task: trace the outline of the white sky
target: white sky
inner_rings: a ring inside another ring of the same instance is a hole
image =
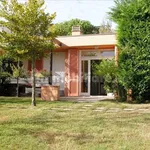
[[[114,0],[45,0],[45,1],[47,8],[46,8],[49,13],[50,13],[56,12],[57,15],[55,20],[54,23],[60,22],[68,20],[75,18],[78,18],[84,20],[88,20],[94,25],[99,26],[102,22],[102,21],[107,19],[107,12],[109,12],[111,7],[115,6],[114,5]],[[18,0],[21,1],[28,1],[26,0]],[[115,24],[111,24],[113,25],[114,28],[115,26]]]

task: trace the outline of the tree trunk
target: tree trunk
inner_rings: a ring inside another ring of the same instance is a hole
[[[127,91],[127,102],[132,102],[133,98],[132,100],[132,90],[130,89],[128,90]]]
[[[36,102],[35,93],[36,86],[35,88],[35,59],[33,55],[32,60],[32,106],[36,106]]]
[[[17,97],[19,97],[19,77],[17,77]]]
[[[53,63],[52,65],[53,59],[53,54],[51,49],[50,56],[50,73],[49,80],[49,84],[52,85],[52,67]]]
[[[19,75],[17,78],[17,97],[19,97]],[[18,70],[20,66],[19,65],[19,60],[18,58],[17,66]],[[19,71],[20,71],[20,70],[19,69]],[[20,75],[20,72],[19,73]]]

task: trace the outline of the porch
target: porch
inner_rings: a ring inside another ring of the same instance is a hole
[[[74,97],[70,96],[68,97],[60,97],[60,100],[63,101],[67,101],[82,102],[95,102],[105,100],[113,100],[114,98],[114,96],[80,96]]]

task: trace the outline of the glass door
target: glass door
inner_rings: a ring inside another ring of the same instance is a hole
[[[89,80],[89,70],[90,72],[89,67],[89,60],[82,60],[81,63],[81,94],[84,95],[89,95],[89,88],[90,90],[89,83],[90,83]]]

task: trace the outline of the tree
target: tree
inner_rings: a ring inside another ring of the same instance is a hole
[[[107,92],[111,92],[115,93],[117,89],[117,84],[118,84],[117,80],[117,76],[118,68],[116,65],[114,60],[101,60],[103,61],[99,63],[101,64],[96,64],[92,67],[94,67],[94,71],[96,75],[103,76],[105,80],[104,85],[105,83],[105,89]]]
[[[99,32],[100,34],[105,33],[114,33],[114,32],[110,23],[111,22],[105,21],[107,22],[103,21],[99,28]]]
[[[45,13],[45,9],[43,8],[44,4],[44,0],[29,0],[25,3],[20,3],[16,0],[4,0],[1,2],[0,11],[0,17],[3,18],[0,22],[0,25],[6,28],[7,30],[8,31],[3,30],[0,34],[1,48],[7,52],[10,55],[16,58],[22,59],[26,59],[31,60],[32,66],[32,105],[36,107],[35,92],[35,63],[36,59],[39,59],[45,56],[47,52],[54,48],[53,39],[55,35],[53,32],[53,27],[52,22],[55,17],[55,13],[50,15],[49,13]]]
[[[26,71],[28,70],[25,70],[22,62],[14,59],[15,58],[11,58],[9,54],[8,56],[6,53],[2,53],[4,54],[0,55],[0,85],[3,86],[11,81],[10,79],[12,78],[12,77],[17,79],[17,97],[19,97],[19,79],[20,77],[24,78],[27,77],[28,72]]]
[[[149,99],[150,95],[150,47],[149,49],[150,41],[150,7],[150,0],[116,0],[115,2],[115,6],[111,9],[110,16],[112,20],[118,24],[117,34],[118,44],[120,50],[119,61],[119,67],[121,71],[120,78],[122,84],[127,90],[130,89],[132,90],[132,96],[133,100],[136,100],[136,102],[144,102]]]
[[[56,34],[60,36],[71,35],[72,31],[72,26],[74,26],[79,25],[81,28],[83,34],[89,34],[98,33],[98,27],[96,27],[89,22],[89,21],[77,19],[74,19],[60,23],[55,24],[55,30]]]
[[[24,66],[21,64],[23,63],[18,60],[17,65],[13,65],[15,64],[11,65],[12,73],[12,77],[15,78],[16,78],[17,82],[17,97],[19,97],[19,79],[22,78],[26,78],[28,73],[27,74],[27,70],[25,70]]]
[[[116,99],[120,101],[125,101],[126,99],[126,93],[127,93],[126,91],[120,82],[120,72],[119,68],[116,64],[115,60],[105,59],[107,60],[102,60],[102,61],[100,64],[96,64],[92,67],[94,67],[94,71],[96,75],[103,76],[104,80],[104,87],[107,92],[115,93],[114,94]]]

